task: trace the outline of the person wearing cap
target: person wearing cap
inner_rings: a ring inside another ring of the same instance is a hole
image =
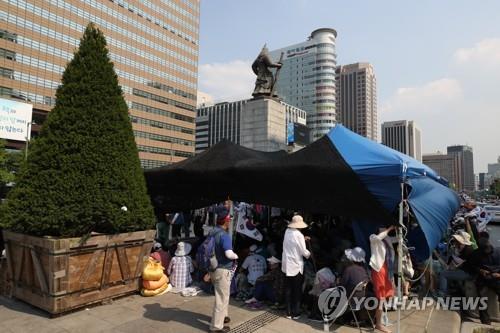
[[[365,259],[366,255],[364,250],[358,246],[354,248],[345,250],[345,255],[349,263],[344,269],[341,275],[340,284],[346,289],[348,297],[357,285],[361,282],[370,280],[367,270],[365,266]],[[365,296],[361,293],[356,293],[354,297],[362,297]]]
[[[464,271],[461,267],[469,258],[474,250],[472,246],[471,237],[468,233],[460,229],[456,234],[452,235],[452,254],[449,259],[448,263],[448,268],[440,273],[439,280],[439,296],[445,296],[448,291],[448,280],[459,281],[471,280],[471,275]]]
[[[217,267],[215,271],[210,273],[210,278],[214,287],[215,299],[210,326],[210,332],[229,332],[230,328],[223,325],[231,322],[228,313],[231,281],[233,274],[232,270],[234,262],[239,257],[233,252],[232,245],[232,241],[228,233],[229,227],[231,222],[231,218],[227,205],[216,208],[217,220],[217,225],[211,233],[215,238],[215,254],[217,261]]]
[[[295,215],[289,224],[284,237],[283,245],[282,264],[281,268],[286,277],[285,281],[286,291],[287,314],[287,318],[300,319],[300,307],[304,269],[304,258],[309,258],[311,254],[306,247],[306,239],[300,230],[308,227],[308,226],[300,215]]]
[[[254,244],[249,248],[250,253],[245,259],[242,265],[242,269],[249,271],[248,272],[247,280],[250,285],[254,286],[257,279],[261,276],[265,274],[267,266],[266,259],[262,256],[256,253],[258,246]]]
[[[267,300],[273,303],[279,303],[283,300],[285,277],[280,268],[281,261],[273,256],[267,259],[269,271],[265,274],[256,279],[254,297],[244,302],[254,308],[259,308],[262,306],[261,302]]]
[[[164,268],[165,273],[171,261],[171,256],[169,252],[164,250],[163,251],[162,244],[158,242],[157,242],[153,244],[153,248],[154,252],[153,252],[149,255],[156,260],[161,262],[161,263]]]
[[[194,271],[194,270],[191,258],[189,256],[191,249],[191,244],[183,242],[179,242],[177,245],[177,248],[175,252],[175,257],[171,261],[167,269],[167,275],[169,275],[170,281],[173,287],[180,291],[188,286],[192,283],[192,279],[191,275]]]

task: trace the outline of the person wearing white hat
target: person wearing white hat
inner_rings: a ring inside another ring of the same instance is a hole
[[[350,295],[356,285],[363,281],[367,281],[370,279],[367,270],[365,266],[365,259],[366,255],[364,250],[358,246],[354,248],[345,250],[345,256],[350,262],[347,267],[345,267],[342,273],[340,281],[340,285],[344,286],[347,292],[347,295]],[[356,294],[355,297],[360,297],[365,296],[360,294]]]
[[[254,244],[249,247],[250,253],[245,259],[242,265],[242,270],[247,270],[248,272],[247,280],[250,285],[254,286],[256,280],[260,277],[265,274],[267,268],[266,259],[262,256],[256,253],[258,246]]]
[[[252,298],[244,302],[252,308],[256,309],[262,307],[261,302],[267,300],[273,303],[278,303],[283,300],[284,288],[284,275],[280,268],[281,261],[273,256],[267,259],[269,267],[269,271],[265,274],[259,277],[256,281],[253,298]]]
[[[304,258],[309,258],[311,254],[306,247],[306,239],[299,229],[307,228],[308,226],[300,215],[295,215],[289,224],[284,236],[282,260],[282,271],[286,276],[286,292],[287,314],[287,318],[300,319],[300,305],[302,289],[304,265]]]
[[[447,269],[441,272],[439,276],[439,296],[446,296],[448,289],[448,280],[459,281],[464,281],[472,279],[471,275],[460,268],[467,261],[474,251],[471,240],[471,236],[463,230],[460,230],[451,237],[452,249],[451,262]]]
[[[173,287],[180,291],[188,286],[192,283],[192,279],[191,275],[194,271],[191,258],[189,256],[191,249],[191,244],[183,242],[179,242],[176,249],[174,258],[172,258],[167,270],[167,274],[169,275],[170,281]]]

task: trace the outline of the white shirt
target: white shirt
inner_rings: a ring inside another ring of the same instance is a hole
[[[266,260],[263,256],[256,254],[250,254],[245,260],[242,265],[242,268],[248,270],[248,275],[247,279],[250,284],[255,285],[256,279],[265,274],[267,266]]]
[[[370,240],[371,256],[369,264],[374,271],[379,272],[383,266],[386,258],[386,247],[383,240],[388,236],[389,230],[385,230],[377,235],[375,234],[370,235]],[[390,243],[394,243],[396,241],[391,238]]]
[[[286,274],[286,276],[295,276],[300,273],[303,274],[303,270],[304,262],[303,258],[309,258],[311,253],[306,249],[305,239],[303,235],[299,230],[291,228],[287,228],[285,233],[283,245],[282,264],[282,272]]]

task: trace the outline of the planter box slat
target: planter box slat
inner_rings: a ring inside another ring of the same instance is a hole
[[[84,242],[79,238],[68,238],[64,239],[36,237],[5,231],[4,236],[6,246],[9,277],[12,287],[12,295],[52,314],[59,314],[107,299],[124,295],[138,291],[140,287],[139,280],[142,272],[143,262],[143,257],[149,254],[155,234],[154,230],[142,231],[112,235],[93,235]]]

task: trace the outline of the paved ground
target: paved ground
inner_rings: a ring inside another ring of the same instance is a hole
[[[19,332],[28,333],[97,332],[133,333],[148,332],[182,333],[207,332],[210,319],[213,297],[203,295],[189,298],[169,293],[158,297],[148,298],[135,295],[116,300],[109,304],[94,307],[73,313],[57,318],[50,319],[45,313],[22,302],[0,296],[0,332],[5,333]],[[319,332],[323,329],[322,324],[305,320],[295,321],[276,316],[263,310],[255,311],[245,308],[238,302],[232,302],[230,309],[232,331],[238,333],[246,333],[250,332],[265,333]],[[433,311],[428,326],[427,333],[460,333],[460,319],[456,313],[444,311]],[[417,311],[402,314],[402,333],[423,333],[429,317],[430,311]],[[337,332],[342,333],[359,332],[359,330],[347,327],[339,327]],[[395,320],[396,313],[391,311],[389,320]],[[266,321],[271,321],[264,326],[256,330],[251,328],[256,328]],[[396,328],[392,325],[391,329],[395,332]]]

